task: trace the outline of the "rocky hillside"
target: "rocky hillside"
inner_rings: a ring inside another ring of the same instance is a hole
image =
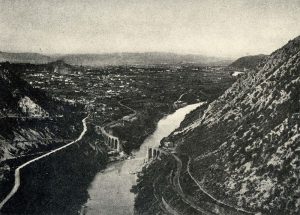
[[[69,139],[78,134],[82,126],[80,121],[83,115],[77,112],[83,109],[83,107],[75,106],[58,101],[48,96],[42,91],[31,87],[27,82],[23,80],[17,75],[13,64],[5,63],[0,65],[0,161],[22,155],[36,152],[43,149],[46,149],[50,143],[62,144],[64,139]],[[65,125],[69,125],[67,128],[60,131]]]
[[[289,42],[283,47],[271,54],[258,72],[251,72],[241,78],[218,99],[210,104],[205,111],[201,110],[196,111],[184,122],[182,127],[173,134],[173,139],[178,145],[177,150],[178,154],[188,154],[192,161],[190,166],[191,172],[207,192],[211,193],[215,197],[233,205],[264,214],[300,214],[300,208],[300,87],[300,36]]]
[[[228,66],[231,67],[239,69],[255,69],[257,66],[268,58],[268,55],[266,55],[260,54],[262,55],[247,56],[239,58]]]
[[[36,70],[37,65],[20,65],[4,63],[0,65],[0,202],[4,199],[11,190],[14,184],[14,170],[20,165],[53,149],[69,143],[77,138],[83,129],[82,120],[87,115],[82,105],[70,104],[59,101],[42,91],[34,88],[17,75],[31,68]],[[87,125],[88,129],[83,138],[78,142],[28,165],[21,172],[21,186],[16,194],[1,209],[0,214],[78,214],[83,204],[87,202],[88,196],[88,187],[95,176],[105,165],[107,161],[106,147],[88,121]],[[56,62],[42,67],[48,66],[48,69],[66,70],[67,66],[60,62]]]

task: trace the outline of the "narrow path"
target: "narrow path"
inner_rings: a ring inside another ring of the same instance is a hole
[[[6,203],[7,202],[11,199],[18,190],[18,189],[20,186],[21,181],[20,180],[20,172],[22,169],[23,168],[31,164],[32,163],[37,161],[41,159],[57,152],[63,149],[68,147],[73,144],[81,140],[87,131],[86,121],[89,116],[87,116],[82,120],[83,126],[83,130],[80,135],[77,139],[63,146],[53,150],[49,152],[27,162],[18,167],[15,171],[15,179],[14,186],[10,192],[0,204],[0,211]]]
[[[163,202],[164,201],[161,201],[160,202],[160,198],[157,196],[156,185],[157,181],[159,180],[161,176],[160,176],[156,178],[152,184],[153,188],[153,193],[157,203],[158,203],[160,208],[165,214],[169,214],[171,215],[174,213],[170,213],[168,209],[169,208],[166,208]],[[162,200],[163,200],[163,197],[161,197],[161,200]]]
[[[176,167],[177,165],[177,171],[176,169],[175,176],[173,178],[173,183],[177,191],[180,191],[178,192],[183,194],[183,192],[180,182],[180,175],[182,168],[182,161],[174,154],[172,154],[173,158],[176,160],[177,164]]]
[[[181,98],[186,94],[188,93],[182,93],[179,97],[174,103],[173,101],[173,106],[175,106],[178,101],[180,101]]]
[[[216,213],[213,213],[211,212],[206,210],[206,209],[201,207],[197,205],[186,196],[183,191],[179,180],[182,167],[182,161],[174,154],[172,154],[177,163],[177,170],[176,170],[173,182],[174,182],[175,189],[180,196],[181,196],[182,200],[190,206],[198,211],[203,214],[204,214],[212,215]]]
[[[129,99],[126,99],[122,100],[118,102],[120,106],[122,106],[132,111],[135,116],[137,113],[137,111],[130,107],[126,105],[122,104],[122,101],[128,100]]]
[[[169,182],[173,185],[175,193],[178,193],[181,198],[181,200],[188,206],[186,207],[190,207],[199,212],[199,214],[210,215],[217,215],[214,213],[210,212],[203,208],[197,205],[192,201],[184,194],[179,180],[182,167],[182,163],[181,161],[176,155],[167,153],[166,151],[167,154],[172,155],[177,162],[177,168],[175,174],[173,178],[174,179]],[[155,200],[156,199],[158,203],[159,201],[160,207],[164,212],[168,211],[168,214],[182,214],[178,212],[177,212],[175,208],[171,207],[163,197],[163,195],[160,199],[157,194],[157,190],[156,188],[158,179],[162,176],[159,176],[159,177],[155,179],[152,185],[153,187]]]
[[[161,198],[162,200],[162,202],[165,208],[169,213],[169,214],[176,215],[180,215],[180,213],[179,213],[167,203],[163,197]]]
[[[224,202],[217,199],[209,193],[203,188],[198,180],[191,174],[190,167],[191,161],[191,157],[189,157],[189,160],[187,166],[187,171],[189,175],[192,179],[197,185],[202,192],[206,194],[210,198],[221,205],[225,206],[227,208],[233,209],[234,211],[243,213],[244,214],[254,214],[256,213],[245,210],[241,208],[236,207],[225,203]],[[214,153],[213,151],[212,153]]]
[[[178,97],[177,101],[181,100],[181,99],[183,96],[184,95],[188,93],[184,93],[182,94],[181,94],[179,98]]]

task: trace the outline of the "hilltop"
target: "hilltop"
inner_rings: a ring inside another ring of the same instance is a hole
[[[5,62],[7,61],[11,63],[25,63],[38,64],[42,64],[51,62],[53,60],[51,57],[37,53],[17,53],[1,52],[0,50],[0,62]]]
[[[261,54],[259,55],[247,56],[239,58],[230,64],[229,67],[231,67],[239,69],[256,69],[257,66],[261,63],[268,58],[268,55],[265,55]]]

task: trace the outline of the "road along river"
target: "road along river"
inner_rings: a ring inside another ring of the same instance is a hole
[[[131,187],[136,184],[136,177],[135,172],[140,171],[146,157],[148,147],[155,147],[159,146],[161,140],[165,137],[169,136],[175,129],[179,127],[186,115],[204,103],[198,103],[196,104],[189,105],[179,109],[174,113],[164,117],[158,122],[157,127],[153,134],[147,137],[139,149],[133,153],[135,158],[134,159],[122,161],[108,165],[104,171],[97,174],[89,187],[88,192],[90,197],[87,202],[83,207],[81,212],[82,214],[95,215],[103,214],[108,215],[129,215],[133,214],[134,208],[134,194],[130,192]]]
[[[29,161],[28,161],[20,166],[15,170],[15,178],[14,185],[12,189],[8,195],[6,197],[0,204],[0,210],[15,194],[18,190],[20,186],[21,181],[20,178],[20,171],[25,167],[48,156],[57,152],[74,144],[82,139],[85,134],[87,130],[86,121],[88,117],[87,115],[82,121],[83,125],[83,129],[79,137],[75,140],[63,146],[53,150],[47,153],[40,156]]]

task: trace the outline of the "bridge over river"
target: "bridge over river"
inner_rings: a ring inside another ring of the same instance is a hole
[[[148,149],[153,147],[152,153],[159,151],[158,148],[161,140],[171,134],[172,131],[179,127],[181,122],[186,117],[184,116],[202,104],[203,103],[196,103],[198,104],[189,105],[179,109],[174,113],[162,118],[158,123],[156,129],[153,134],[147,137],[141,146],[140,149],[134,152],[134,159],[130,159],[123,161],[109,164],[103,172],[99,172],[91,183],[88,192],[90,197],[87,203],[82,208],[82,214],[89,214],[94,215],[98,214],[113,215],[132,215],[134,211],[134,194],[130,192],[131,187],[136,184],[136,175],[132,173],[140,171],[144,163],[144,161],[147,157]],[[155,155],[157,158],[157,153]]]
[[[146,138],[140,149],[134,152],[134,159],[127,160],[109,164],[105,170],[98,173],[94,178],[87,190],[90,197],[87,202],[83,207],[81,212],[84,214],[111,214],[115,215],[122,214],[133,214],[134,206],[134,194],[130,192],[131,187],[136,184],[136,175],[132,174],[140,171],[145,159],[147,158],[147,151],[149,148],[153,148],[154,157],[158,157],[158,147],[162,139],[167,136],[179,126],[185,115],[202,104],[200,103],[192,105],[189,105],[183,108],[179,109],[174,113],[163,118],[158,122],[156,130],[153,134]],[[1,203],[0,208],[6,204],[16,193],[19,189],[20,185],[24,187],[24,182],[20,176],[25,167],[29,167],[38,163],[42,162],[52,155],[58,153],[65,148],[72,145],[81,140],[87,130],[86,121],[87,117],[82,121],[83,125],[83,131],[77,139],[61,147],[42,155],[27,162],[18,167],[15,172],[15,181],[13,189],[11,191]],[[115,143],[121,142],[116,137],[108,133],[104,130],[108,138],[104,138],[109,144],[115,144],[111,147],[118,148]]]

